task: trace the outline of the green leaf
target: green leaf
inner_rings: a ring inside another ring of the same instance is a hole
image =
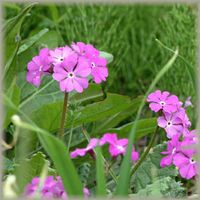
[[[95,149],[96,155],[96,178],[97,184],[96,195],[99,196],[105,196],[106,194],[106,182],[105,175],[104,164],[101,151],[100,147],[96,147]]]
[[[29,123],[22,122],[21,120],[17,120],[13,121],[14,124],[19,127],[23,129],[25,129],[36,132],[41,144],[51,158],[58,173],[61,177],[64,185],[65,191],[70,195],[81,195],[82,193],[82,185],[75,168],[71,160],[68,152],[66,147],[62,141],[55,137],[50,134],[44,130],[36,126],[25,113],[15,106],[9,98],[4,94],[3,93],[4,100],[6,104],[14,109],[28,121]]]
[[[6,49],[6,53],[5,57],[6,63],[3,74],[4,84],[5,88],[6,88],[10,87],[10,83],[12,83],[14,77],[19,67],[17,61],[17,53],[19,49],[21,38],[20,36],[21,26],[24,20],[28,13],[35,4],[36,3],[34,3],[27,6],[14,18],[8,21],[4,27],[4,34],[6,39],[6,43],[5,44],[7,48]]]
[[[166,143],[162,144],[160,144],[153,148],[153,150],[148,155],[145,160],[140,166],[135,173],[134,177],[132,177],[131,184],[132,186],[132,183],[136,192],[140,190],[145,188],[148,185],[153,183],[155,178],[156,179],[166,177],[171,176],[169,177],[174,177],[178,175],[178,173],[177,169],[173,166],[162,168],[160,166],[160,161],[163,156],[163,155],[160,153],[166,149]]]
[[[22,45],[20,47],[17,53],[17,55],[21,54],[22,53],[28,49],[38,40],[43,36],[50,30],[46,28],[42,30],[38,33],[24,41]]]
[[[7,93],[8,97],[12,100],[15,105],[18,106],[20,102],[20,92],[21,92],[19,88],[16,85],[16,80],[14,79],[12,84],[11,85],[10,89],[8,89]],[[15,110],[11,109],[13,108],[7,107],[5,105],[5,116],[3,126],[5,129],[8,126],[11,120],[11,116],[15,114]]]
[[[132,98],[130,106],[126,109],[113,115],[102,120],[96,122],[98,125],[94,131],[92,132],[95,134],[103,133],[107,132],[110,128],[117,126],[120,122],[124,120],[131,115],[137,111],[137,109],[138,109],[143,97],[141,96],[138,97],[133,99]]]
[[[107,63],[111,63],[113,60],[114,59],[112,54],[102,51],[100,51],[100,57],[102,57],[106,59],[107,61]]]
[[[174,198],[181,198],[185,197],[185,188],[183,187],[181,182],[176,182],[173,178],[169,177],[164,177],[159,179],[158,179],[151,184],[146,186],[146,188],[144,189],[139,190],[139,191],[135,196],[137,195],[144,196],[163,197]]]
[[[133,143],[135,140],[135,133],[137,129],[137,123],[140,117],[148,95],[153,89],[166,72],[172,67],[178,55],[178,51],[177,49],[172,57],[160,71],[156,76],[149,87],[141,103],[136,116],[135,122],[133,125],[129,134],[129,141],[126,153],[124,158],[123,159],[121,167],[120,172],[119,178],[115,194],[117,195],[126,196],[128,193],[130,178],[130,171],[131,167],[130,163],[132,147]]]
[[[49,167],[50,165],[49,161],[47,160],[45,155],[41,152],[37,152],[37,153],[33,155],[30,159],[25,159],[27,160],[23,161],[23,167],[22,169],[21,165],[16,165],[15,170],[17,181],[19,185],[18,186],[23,190],[24,187],[29,183],[30,183],[33,178],[37,176],[40,176],[42,172],[43,168],[45,164],[45,162],[48,166],[48,173],[49,171],[52,176],[53,169],[52,169]],[[55,172],[54,170],[54,174],[55,176]],[[23,171],[21,170],[24,169]]]
[[[73,123],[74,125],[74,127],[79,125],[83,123],[93,122],[99,120],[104,119],[120,112],[121,111],[126,110],[131,104],[132,103],[130,98],[127,96],[118,95],[118,94],[107,93],[107,96],[105,100],[88,105],[85,106],[80,108],[74,112],[75,119]],[[70,127],[71,124],[73,119],[72,118],[69,114],[67,117],[67,122],[66,127]]]
[[[147,135],[153,133],[157,125],[157,119],[155,118],[146,118],[148,119],[144,119],[138,120],[137,129],[135,133],[135,139],[137,140],[142,137]],[[135,122],[131,122],[129,123],[124,125],[120,127],[107,129],[108,132],[113,132],[118,133],[119,136],[128,137],[128,133],[130,132],[131,128]]]

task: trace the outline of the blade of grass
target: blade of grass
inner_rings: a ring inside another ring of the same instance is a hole
[[[132,147],[133,143],[135,139],[135,133],[137,129],[137,123],[140,118],[140,116],[142,112],[142,110],[145,104],[146,99],[148,95],[167,71],[171,68],[176,59],[178,55],[178,49],[176,49],[172,57],[167,63],[160,71],[156,76],[149,87],[141,103],[137,113],[134,125],[133,125],[129,134],[129,141],[126,153],[124,159],[123,159],[120,171],[119,176],[118,182],[116,190],[115,195],[122,196],[126,196],[128,193],[130,178],[130,172],[131,166],[130,162]]]
[[[96,175],[97,186],[96,195],[99,196],[105,196],[106,194],[106,184],[105,173],[104,164],[101,151],[100,147],[96,147]]]

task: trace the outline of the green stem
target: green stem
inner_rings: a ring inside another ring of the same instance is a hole
[[[61,122],[59,136],[62,140],[64,137],[64,128],[66,117],[67,107],[68,97],[68,93],[65,93],[64,98],[64,100],[62,112]]]
[[[136,171],[145,159],[149,152],[152,147],[156,137],[159,127],[157,126],[155,131],[146,149],[143,153],[139,160],[138,161],[134,166],[131,171],[131,176],[133,176]]]
[[[73,130],[73,126],[72,124],[70,131],[70,133],[68,143],[68,153],[69,151],[72,139]]]

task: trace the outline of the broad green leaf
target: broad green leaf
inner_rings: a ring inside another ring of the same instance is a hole
[[[23,169],[26,169],[22,171],[21,169],[22,169],[21,165],[16,165],[15,170],[17,180],[18,184],[19,187],[23,190],[24,187],[29,183],[30,183],[33,178],[37,176],[40,176],[42,172],[43,168],[45,164],[46,163],[48,167],[48,175],[56,175],[56,172],[52,169],[50,168],[50,164],[48,160],[47,160],[45,155],[41,152],[37,152],[37,153],[33,155],[30,159],[26,159],[23,163]]]
[[[69,195],[81,195],[82,193],[82,186],[75,168],[71,160],[68,152],[66,147],[62,141],[45,131],[37,127],[30,119],[27,115],[13,104],[8,97],[4,94],[3,96],[6,104],[14,109],[28,121],[30,123],[26,123],[19,120],[13,121],[14,124],[19,127],[23,129],[25,129],[36,132],[41,144],[48,154],[52,160],[57,171],[60,176],[61,176],[64,186],[65,189]]]
[[[6,39],[4,44],[5,46],[6,51],[5,58],[4,58],[6,62],[4,69],[3,75],[4,83],[5,88],[8,88],[16,75],[16,71],[17,72],[19,67],[17,61],[17,53],[19,49],[20,45],[21,38],[20,36],[21,26],[24,20],[28,13],[35,4],[36,3],[34,3],[25,7],[15,18],[11,20],[5,25],[3,30],[4,30],[5,37]]]
[[[120,122],[124,120],[131,115],[136,112],[141,102],[143,97],[141,96],[138,97],[133,99],[132,98],[130,106],[127,109],[120,112],[107,118],[96,122],[97,126],[98,125],[94,131],[92,132],[95,134],[103,133],[107,132],[110,128],[116,127]]]
[[[104,119],[122,111],[127,109],[131,104],[132,103],[130,98],[127,96],[118,95],[118,94],[107,93],[107,96],[105,100],[88,105],[87,105],[84,107],[82,107],[74,112],[75,119],[74,122],[74,127],[79,125],[83,123],[93,122],[99,120]],[[66,127],[70,127],[70,125],[72,122],[72,118],[71,116],[67,116],[67,122]]]
[[[99,196],[105,196],[106,194],[106,182],[105,173],[104,162],[102,156],[101,150],[100,147],[96,147],[95,149],[96,155],[96,178],[97,184],[96,195]]]
[[[181,182],[176,182],[173,178],[169,177],[164,177],[156,180],[151,184],[146,186],[146,188],[139,190],[139,191],[135,196],[139,195],[140,196],[147,196],[160,197],[177,198],[181,198],[185,197],[185,188],[183,187]]]
[[[178,55],[178,50],[176,50],[174,54],[171,58],[166,64],[160,71],[156,76],[149,87],[141,103],[139,108],[135,119],[135,123],[133,125],[129,134],[129,141],[126,153],[124,158],[123,159],[121,167],[120,172],[119,178],[115,194],[118,195],[123,196],[127,196],[129,187],[130,177],[130,170],[131,168],[130,163],[132,147],[134,140],[135,142],[135,138],[136,134],[135,133],[137,129],[137,123],[140,118],[142,111],[146,101],[146,99],[148,95],[154,88],[159,81],[165,74],[173,65]]]
[[[157,125],[157,119],[155,118],[146,118],[148,119],[144,119],[138,120],[137,129],[135,133],[135,139],[137,140],[142,137],[148,134],[149,134],[153,133]],[[128,133],[130,132],[131,128],[135,122],[131,122],[131,123],[126,124],[120,127],[107,129],[107,132],[112,132],[119,133],[117,134],[124,137],[128,137]]]
[[[111,63],[113,60],[113,55],[109,53],[102,51],[100,51],[100,57],[102,57],[106,59],[108,63]]]
[[[22,42],[24,43],[20,46],[18,51],[17,54],[18,55],[22,53],[28,49],[38,40],[43,36],[50,30],[46,28],[40,31],[40,32],[29,38]]]
[[[139,167],[132,178],[131,182],[133,185],[135,190],[138,191],[141,189],[145,188],[148,184],[152,184],[155,178],[161,178],[169,176],[174,177],[178,175],[178,173],[177,169],[173,166],[162,168],[160,166],[160,161],[163,156],[163,155],[160,153],[166,149],[166,144],[164,143],[165,144],[160,144],[153,148],[153,150],[148,155],[145,160]]]

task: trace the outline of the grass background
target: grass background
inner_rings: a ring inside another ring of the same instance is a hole
[[[167,90],[178,95],[183,102],[188,96],[192,96],[193,104],[196,100],[195,89],[195,70],[196,48],[195,44],[196,22],[196,8],[192,6],[176,4],[170,5],[114,5],[74,4],[70,5],[62,4],[51,4],[43,5],[41,4],[34,7],[31,12],[31,16],[26,18],[25,22],[22,27],[21,38],[25,39],[37,33],[45,28],[50,28],[49,33],[43,37],[43,44],[45,47],[45,40],[53,48],[57,44],[61,45],[71,44],[72,41],[81,41],[91,43],[100,50],[106,51],[114,55],[114,61],[108,65],[109,69],[109,76],[108,81],[104,84],[105,90],[133,97],[144,94],[155,76],[173,54],[162,46],[154,39],[158,39],[169,48],[174,50],[178,46],[181,57],[178,58],[174,66],[160,82],[157,86],[158,89]],[[7,19],[15,16],[23,5],[17,4],[5,4],[5,18]],[[26,64],[36,53],[35,51],[31,56],[29,52],[26,59],[22,58],[23,63],[19,62],[22,71],[26,69]],[[189,115],[195,120],[194,114],[189,109]]]
[[[60,45],[69,44],[73,41],[82,41],[91,43],[99,49],[112,53],[114,56],[114,61],[109,66],[109,78],[105,88],[110,91],[131,96],[136,96],[144,93],[155,75],[167,61],[171,55],[169,51],[160,46],[155,40],[157,38],[168,47],[175,50],[178,45],[180,53],[188,63],[179,58],[174,67],[160,83],[157,87],[163,90],[167,90],[180,96],[184,99],[188,96],[195,96],[194,87],[190,75],[187,70],[188,66],[195,68],[195,26],[196,8],[184,5],[159,6],[131,5],[95,5],[91,4],[87,5],[53,5],[37,6],[31,11],[34,17],[27,18],[23,25],[22,38],[24,39],[38,32],[45,27],[50,29],[51,31],[55,30],[61,37],[59,43]],[[15,16],[20,8],[20,5],[6,4],[6,19]]]

